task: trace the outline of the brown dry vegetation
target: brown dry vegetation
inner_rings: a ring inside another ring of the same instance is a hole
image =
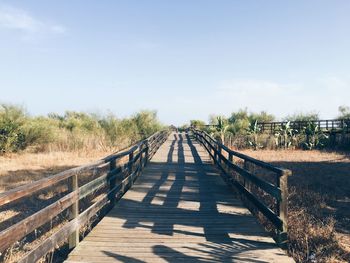
[[[94,150],[88,151],[60,152],[36,153],[29,153],[9,154],[0,156],[0,192],[2,192],[19,186],[28,183],[73,167],[95,161],[110,154],[110,151]]]
[[[281,150],[277,151],[271,150],[254,151],[252,150],[244,150],[241,152],[256,158],[293,171],[293,176],[289,177],[289,215],[288,219],[289,229],[289,253],[299,262],[350,262],[350,155],[346,153],[319,151]]]

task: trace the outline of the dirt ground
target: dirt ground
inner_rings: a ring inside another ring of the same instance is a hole
[[[297,231],[299,227],[302,228],[299,224],[307,221],[310,225],[309,229],[312,229],[314,223],[320,225],[319,230],[312,230],[317,231],[322,230],[322,225],[325,228],[334,226],[334,231],[335,239],[340,243],[339,253],[344,253],[347,261],[350,250],[350,154],[341,152],[313,151],[291,150],[278,150],[280,151],[266,150],[257,151],[249,150],[244,150],[243,153],[253,157],[273,164],[277,166],[292,170],[293,174],[288,180],[289,188],[289,206],[290,214],[299,216],[306,215],[309,219],[304,221],[299,218],[289,218],[291,228],[297,228],[292,230]],[[324,238],[320,234],[317,239]],[[308,254],[313,254],[309,250]],[[336,258],[333,262],[338,262]],[[340,260],[339,262],[348,262]],[[302,231],[298,231],[300,235]],[[329,233],[333,234],[331,230]]]

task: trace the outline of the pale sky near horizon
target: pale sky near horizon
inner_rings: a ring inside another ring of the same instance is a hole
[[[331,0],[295,1],[225,0],[214,1],[196,0],[152,1],[131,0],[119,1],[52,1],[42,0],[34,1],[0,0],[0,102],[24,105],[32,115],[54,112],[62,113],[66,110],[112,112],[121,117],[127,116],[141,109],[157,110],[160,120],[168,124],[182,124],[191,119],[207,120],[212,113],[229,115],[233,111],[247,107],[252,111],[266,110],[280,118],[298,111],[318,112],[322,118],[336,118],[339,105],[350,105],[350,1]]]

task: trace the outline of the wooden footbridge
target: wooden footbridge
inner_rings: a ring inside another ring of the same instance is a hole
[[[230,150],[214,141],[208,134],[193,129],[190,133],[161,132],[121,153],[114,154],[94,164],[70,170],[36,182],[26,187],[18,188],[0,195],[0,205],[5,206],[19,201],[24,197],[44,188],[68,180],[71,187],[50,205],[46,206],[35,213],[22,219],[16,224],[0,232],[0,249],[5,252],[10,245],[24,237],[30,237],[34,231],[65,211],[69,211],[69,219],[56,224],[55,230],[36,239],[28,252],[22,255],[20,262],[35,262],[48,255],[52,255],[57,247],[63,247],[67,239],[72,250],[65,262],[69,263],[86,262],[257,262],[294,262],[278,245],[283,246],[287,231],[286,217],[287,209],[286,204],[287,178],[289,171],[278,168]],[[248,209],[244,206],[242,201],[254,211],[263,215],[274,231],[275,240],[267,233]],[[252,172],[261,170],[266,169],[272,176],[272,181],[261,178]],[[84,184],[79,178],[83,173],[94,174],[93,179]],[[96,226],[85,236],[84,227],[91,224]]]

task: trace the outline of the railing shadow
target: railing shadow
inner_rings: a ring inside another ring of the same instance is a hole
[[[266,236],[262,229],[260,233],[256,228],[249,229],[245,226],[257,224],[255,219],[247,213],[235,212],[220,212],[218,206],[233,206],[239,211],[245,210],[242,205],[232,193],[229,187],[220,178],[218,181],[219,172],[214,166],[202,159],[199,153],[200,146],[190,138],[189,134],[174,134],[167,155],[167,160],[163,162],[152,161],[145,174],[138,178],[143,183],[136,183],[130,191],[144,196],[141,201],[128,199],[124,197],[116,207],[108,216],[115,217],[124,220],[123,228],[132,229],[138,229],[143,233],[147,230],[152,233],[169,236],[187,235],[187,238],[201,238],[193,247],[190,242],[180,246],[181,251],[164,244],[155,243],[152,247],[153,257],[159,257],[168,262],[190,262],[220,262],[238,259],[242,262],[267,262],[257,259],[245,259],[240,255],[245,252],[275,248],[275,244],[264,241],[254,241],[250,236]],[[124,262],[144,262],[134,258],[126,257],[117,253],[104,251],[106,255]],[[192,203],[199,207],[182,207],[183,203]],[[173,157],[176,152],[179,160],[175,162]],[[188,251],[188,255],[184,251]]]

